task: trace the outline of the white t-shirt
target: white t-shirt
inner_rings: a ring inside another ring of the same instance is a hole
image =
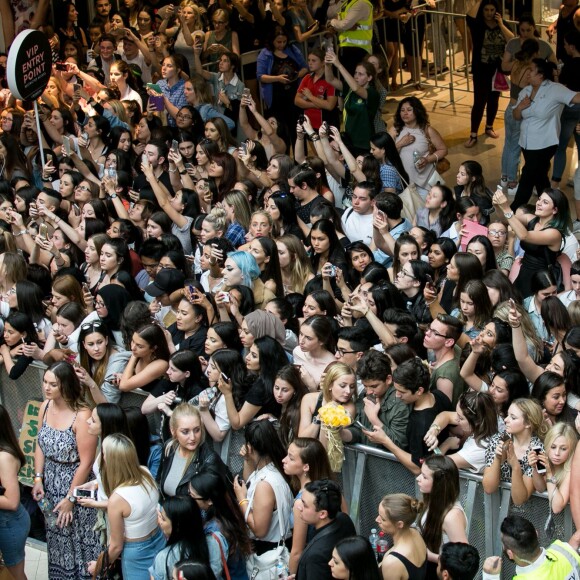
[[[473,473],[482,474],[485,467],[485,452],[489,442],[486,438],[482,440],[479,445],[475,442],[474,436],[470,436],[463,445],[462,449],[456,453],[465,460],[472,467],[467,469]]]
[[[346,211],[343,215],[341,221],[343,228],[345,234],[351,242],[361,241],[370,247],[373,239],[373,213],[362,215],[356,212],[351,208]]]

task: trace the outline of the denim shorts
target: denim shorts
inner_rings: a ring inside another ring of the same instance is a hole
[[[154,535],[146,540],[138,542],[125,542],[121,557],[123,577],[132,580],[150,580],[149,567],[152,566],[156,556],[165,546],[166,539],[159,528]]]
[[[0,510],[0,549],[7,567],[16,566],[24,560],[26,539],[30,530],[30,516],[21,503],[16,511]]]

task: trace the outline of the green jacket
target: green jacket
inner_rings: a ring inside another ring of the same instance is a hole
[[[383,398],[378,415],[379,419],[383,425],[383,429],[389,437],[396,445],[405,450],[407,449],[407,427],[409,416],[412,408],[396,397],[396,391],[394,387],[390,386]],[[372,426],[364,410],[364,397],[359,397],[356,404],[357,408],[357,412],[356,419],[371,431],[373,430]],[[368,441],[359,428],[353,425],[348,428],[352,434],[352,443],[363,443],[383,447]]]

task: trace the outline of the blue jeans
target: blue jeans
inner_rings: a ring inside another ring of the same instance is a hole
[[[156,533],[150,538],[141,542],[125,542],[122,553],[122,567],[123,577],[132,580],[150,580],[149,568],[153,563],[156,556],[165,546],[166,540],[159,528]]]
[[[504,113],[505,135],[504,145],[501,162],[501,170],[502,176],[507,176],[508,182],[513,182],[517,181],[517,175],[521,152],[519,142],[521,121],[514,119],[513,114],[513,106],[509,103]]]
[[[552,181],[560,182],[566,165],[566,154],[567,146],[571,136],[574,135],[576,146],[580,153],[580,134],[575,132],[576,125],[580,120],[580,105],[574,105],[571,107],[564,107],[561,117],[561,127],[559,145],[554,159],[552,177]]]
[[[11,567],[15,566],[24,560],[25,554],[25,544],[30,528],[30,516],[21,503],[16,511],[0,510],[0,549],[4,558],[6,566]]]

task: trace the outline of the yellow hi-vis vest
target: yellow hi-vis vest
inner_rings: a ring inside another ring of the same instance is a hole
[[[346,18],[346,14],[353,4],[360,1],[366,3],[369,8],[369,17],[364,21],[360,21],[351,29],[339,33],[339,47],[357,47],[362,48],[372,55],[373,16],[373,8],[370,0],[345,0],[338,15],[338,20],[342,20]]]
[[[513,577],[513,580],[577,580],[580,576],[580,557],[569,544],[556,540],[546,550],[546,557],[543,563],[532,571],[528,573],[520,574]]]

